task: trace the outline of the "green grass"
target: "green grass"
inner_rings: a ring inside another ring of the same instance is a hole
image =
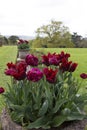
[[[80,73],[84,72],[87,73],[87,49],[85,48],[66,48],[62,49],[64,48],[60,48],[54,49],[56,48],[49,48],[51,49],[48,48],[46,49],[37,49],[40,50],[46,53],[51,52],[52,53],[56,52],[57,53],[61,53],[59,52],[63,51],[67,53],[70,53],[71,56],[70,59],[71,60],[74,62],[78,63],[78,66],[75,72],[74,71],[76,77],[77,76],[79,78]]]
[[[4,87],[6,90],[7,82],[11,83],[10,82],[10,77],[5,75],[4,73],[6,66],[7,63],[13,61],[11,62],[15,62],[16,61],[17,51],[17,47],[15,46],[2,46],[4,47],[0,47],[0,86]],[[0,112],[2,108],[4,103],[1,94],[0,97]]]

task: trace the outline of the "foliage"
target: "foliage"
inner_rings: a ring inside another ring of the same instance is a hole
[[[6,45],[10,44],[9,43],[8,38],[7,38],[5,36],[3,37],[4,41],[3,44]]]
[[[42,40],[43,42],[42,38],[37,37],[34,41],[33,39],[32,46],[32,48],[42,48],[43,47],[42,43],[43,45]]]
[[[29,49],[29,42],[26,40],[19,39],[18,42],[17,46],[18,44],[18,48],[19,50],[24,49]]]
[[[0,35],[0,46],[4,45],[8,45],[9,44],[8,39],[4,36]]]
[[[72,41],[75,45],[75,47],[80,47],[80,44],[82,40],[82,36],[77,34],[77,33],[74,32],[72,35]]]
[[[83,38],[79,46],[81,48],[87,48],[87,38]]]
[[[44,47],[52,48],[53,46],[53,48],[58,47],[74,47],[73,43],[71,41],[71,35],[67,27],[66,27],[61,23],[63,22],[57,21],[51,21],[51,23],[47,25],[44,25],[37,29],[36,34],[37,32],[37,38],[34,40],[33,45],[34,46],[35,44],[35,47],[41,46]]]
[[[8,38],[2,35],[0,35],[0,43],[3,45],[10,45],[8,44],[12,45],[16,45],[16,40],[20,38],[17,36],[12,36],[8,37]]]
[[[14,64],[12,62],[7,64],[7,69],[5,70],[5,74],[15,79],[16,81],[10,85],[8,84],[9,88],[7,92],[3,94],[5,97],[6,103],[12,118],[15,121],[23,126],[24,126],[31,129],[32,128],[39,128],[41,127],[45,129],[49,129],[51,127],[56,127],[60,126],[63,122],[68,121],[77,120],[81,120],[87,116],[84,111],[84,107],[87,103],[87,93],[81,94],[78,93],[81,84],[74,78],[72,74],[75,70],[78,64],[71,61],[69,61],[70,54],[62,52],[60,54],[52,53],[54,54],[48,53],[47,55],[43,55],[41,60],[40,62],[43,65],[39,65],[39,60],[36,56],[30,54],[28,55],[27,56],[25,60],[27,62],[21,62]]]
[[[75,45],[75,47],[80,48],[87,48],[87,38],[85,36],[84,38],[80,35],[78,35],[78,34],[74,32],[72,35],[72,41]]]
[[[4,41],[3,37],[4,36],[0,35],[0,46],[2,46]]]
[[[13,36],[11,36],[8,38],[9,44],[10,44],[13,45],[11,44],[16,45],[16,41],[20,38],[17,36],[12,35]]]

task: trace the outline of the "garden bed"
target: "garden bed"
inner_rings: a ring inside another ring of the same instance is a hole
[[[6,110],[5,108],[2,113],[1,117],[0,121],[1,119],[1,123],[2,129],[0,129],[1,130],[25,130],[25,129],[12,121],[9,115]],[[62,125],[58,128],[52,128],[48,130],[85,130],[85,128],[87,124],[87,119],[83,119],[85,120],[79,121],[67,122]],[[44,130],[42,129],[31,129],[34,130]]]

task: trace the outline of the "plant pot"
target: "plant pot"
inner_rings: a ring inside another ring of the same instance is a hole
[[[25,59],[26,55],[29,54],[29,50],[25,49],[20,49],[22,50],[18,50],[18,58],[23,59]]]

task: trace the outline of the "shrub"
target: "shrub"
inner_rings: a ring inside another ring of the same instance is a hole
[[[18,47],[19,51],[21,49],[29,49],[30,47],[29,46],[29,42],[26,40],[19,39],[18,42]]]

